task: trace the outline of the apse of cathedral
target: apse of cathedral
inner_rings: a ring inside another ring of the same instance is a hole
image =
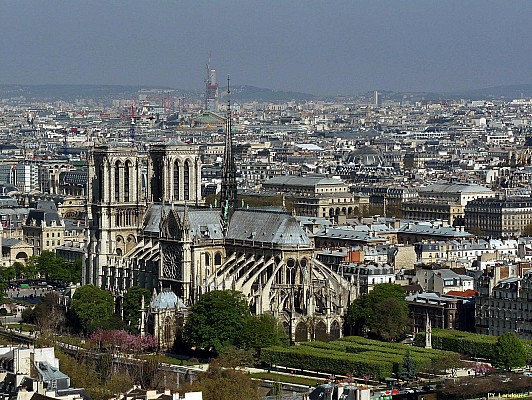
[[[83,271],[83,284],[93,284],[111,291],[117,299],[131,286],[136,285],[149,289],[155,296],[143,310],[141,331],[156,333],[162,347],[171,346],[173,333],[186,307],[198,300],[201,294],[213,290],[231,289],[243,292],[253,313],[271,313],[279,319],[292,339],[298,341],[340,336],[343,315],[350,300],[350,287],[347,281],[315,258],[313,243],[292,214],[282,210],[244,208],[235,198],[226,198],[218,209],[205,206],[201,197],[201,164],[198,147],[180,142],[150,145],[144,154],[135,148],[114,143],[94,148],[89,160],[89,206],[88,213],[90,232],[88,251]],[[236,193],[236,188],[229,190],[225,193]]]

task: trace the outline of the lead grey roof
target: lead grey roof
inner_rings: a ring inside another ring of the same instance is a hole
[[[59,369],[51,365],[47,362],[43,361],[44,362],[35,362],[35,366],[38,372],[42,377],[44,381],[48,381],[62,379],[67,379],[69,378],[66,374],[62,373]]]
[[[60,173],[60,179],[61,183],[66,184],[86,184],[88,181],[88,169],[79,170],[75,170],[63,172]]]
[[[336,185],[345,183],[342,180],[330,178],[322,176],[306,176],[306,177],[291,175],[287,175],[281,176],[274,177],[263,183],[263,186],[267,186],[276,185],[291,186],[312,187],[326,185]]]
[[[336,239],[349,240],[369,243],[373,243],[382,242],[386,240],[384,238],[379,236],[375,237],[370,235],[368,231],[361,230],[356,230],[352,227],[346,227],[342,226],[321,230],[323,231],[318,232],[315,236],[323,238]]]
[[[220,217],[220,211],[216,209],[210,210],[191,210],[188,212],[191,234],[194,237],[206,239],[223,239],[223,232]]]
[[[269,244],[293,246],[310,246],[311,242],[304,230],[291,214],[275,210],[253,209],[238,209],[232,214],[226,234],[226,238],[230,240],[239,240],[259,242]],[[194,238],[207,239],[224,239],[219,209],[188,209],[187,211],[191,234]],[[146,216],[144,226],[144,231],[156,233],[160,232],[161,210],[163,206],[159,204],[152,204]],[[173,207],[174,212],[183,219],[184,211],[184,206]],[[171,206],[164,205],[164,213],[168,214],[172,210]]]
[[[317,217],[299,216],[295,216],[296,220],[299,221],[300,224],[305,225],[315,224],[318,225],[326,226],[330,226],[333,224],[330,219],[322,217]]]
[[[32,204],[31,207],[39,210],[50,211],[57,211],[57,207],[54,201],[50,200],[38,200],[38,201]]]
[[[152,204],[148,210],[144,222],[144,231],[155,233],[158,233],[160,230],[161,213],[162,205],[160,204]],[[170,211],[171,207],[167,205],[164,207],[166,213]]]
[[[226,238],[228,239],[260,242],[268,244],[296,246],[311,246],[311,241],[294,217],[290,214],[283,212],[278,212],[259,210],[243,209],[241,210],[235,210],[230,220]]]
[[[406,296],[406,301],[409,302],[432,303],[433,304],[441,301],[446,300],[439,295],[436,293],[428,292],[426,293],[418,293],[408,296]]]
[[[151,300],[150,305],[151,308],[159,309],[170,308],[184,308],[186,307],[182,300],[178,298],[178,297],[174,292],[170,291],[163,291],[158,294]]]
[[[21,207],[17,207],[13,208],[0,208],[0,215],[6,215],[17,216],[19,219],[21,215],[22,216],[24,217],[29,213],[30,209],[29,208]]]
[[[189,208],[187,211],[191,234],[194,237],[206,239],[223,239],[223,232],[220,217],[220,209],[193,209]],[[148,232],[156,233],[160,232],[161,213],[163,205],[159,204],[152,204],[146,215],[144,225],[144,230]],[[164,212],[167,215],[172,211],[177,214],[181,220],[184,214],[184,206],[176,206],[164,205]]]
[[[35,220],[37,226],[41,226],[43,221],[45,221],[47,226],[51,225],[52,221],[55,221],[58,226],[61,225],[61,219],[57,211],[35,210],[31,210],[28,215],[26,221],[26,225],[32,225],[32,221]]]
[[[10,248],[18,244],[19,243],[23,243],[23,241],[18,239],[12,238],[3,238],[2,241],[2,247]]]
[[[407,223],[400,227],[397,231],[399,233],[407,233],[423,235],[431,235],[449,237],[454,237],[458,238],[474,236],[471,233],[459,231],[453,227],[449,226],[441,227],[443,226],[433,226],[428,224],[418,223]]]
[[[486,187],[477,184],[458,182],[452,183],[440,183],[429,185],[425,187],[419,188],[419,192],[432,192],[455,193],[492,193],[492,190]]]

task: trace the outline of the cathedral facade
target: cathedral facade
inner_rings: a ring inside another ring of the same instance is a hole
[[[252,209],[238,205],[234,198],[225,201],[221,208],[204,207],[201,196],[201,164],[198,147],[175,142],[150,146],[144,155],[135,148],[113,145],[95,147],[89,158],[89,244],[83,271],[83,284],[93,284],[111,291],[118,298],[131,286],[138,285],[158,294],[171,292],[186,306],[193,304],[204,293],[212,290],[231,289],[243,292],[253,313],[271,313],[281,321],[292,340],[301,341],[341,336],[342,318],[351,298],[351,289],[348,282],[314,257],[314,245],[292,214],[282,210]],[[160,336],[170,338],[159,326],[152,329]],[[159,337],[162,346],[170,346],[170,342]]]

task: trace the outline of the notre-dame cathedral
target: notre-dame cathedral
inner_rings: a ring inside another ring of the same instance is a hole
[[[293,341],[340,337],[343,315],[350,300],[350,283],[313,257],[314,245],[293,215],[285,211],[247,208],[237,203],[236,184],[231,152],[226,150],[220,208],[205,207],[201,197],[201,161],[198,146],[171,141],[163,144],[151,145],[144,154],[132,146],[111,144],[95,147],[91,153],[89,163],[89,244],[83,271],[83,283],[96,285],[109,290],[118,298],[131,286],[138,285],[155,292],[144,328],[158,336],[161,346],[171,346],[175,329],[173,315],[176,307],[193,304],[205,292],[218,289],[232,289],[244,292],[253,313],[270,313],[279,318]],[[226,149],[231,147],[231,141],[226,139]]]

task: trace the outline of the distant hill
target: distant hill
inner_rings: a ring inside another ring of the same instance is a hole
[[[4,98],[17,98],[22,97],[28,100],[42,100],[55,101],[59,100],[68,101],[74,101],[77,99],[92,99],[99,102],[110,101],[114,99],[129,99],[134,96],[137,96],[140,90],[147,89],[158,89],[174,91],[175,95],[188,97],[193,95],[198,96],[195,92],[164,87],[132,86],[110,85],[24,85],[10,84],[8,85],[0,85],[0,99]]]
[[[462,99],[471,100],[501,100],[508,101],[520,98],[532,98],[532,84],[522,84],[518,85],[509,85],[461,91],[439,92],[410,91],[398,92],[383,90],[378,90],[382,100],[404,101],[406,100],[412,102],[423,100],[458,100]],[[370,103],[373,101],[374,91],[359,94],[358,99]]]
[[[231,88],[231,98],[237,101],[244,102],[254,101],[263,102],[281,102],[293,100],[301,101],[315,99],[316,96],[306,93],[287,91],[281,91],[245,85],[235,86]],[[226,94],[223,88],[220,89],[221,98],[225,98]]]
[[[454,97],[466,98],[474,100],[487,99],[508,99],[506,100],[517,99],[523,97],[528,98],[532,97],[532,84],[521,84],[517,85],[508,85],[491,87],[487,88],[464,91],[455,92],[448,93]]]
[[[28,100],[45,100],[54,101],[58,100],[71,101],[78,99],[92,99],[99,102],[105,102],[114,99],[129,99],[134,96],[138,96],[139,91],[144,90],[157,89],[173,91],[172,96],[181,96],[191,99],[198,99],[203,97],[203,92],[163,87],[135,86],[107,85],[24,85],[10,84],[8,85],[0,85],[0,99],[5,98],[17,98],[22,97]],[[236,101],[240,101],[277,102],[293,100],[309,100],[315,98],[315,96],[305,93],[286,91],[279,91],[251,86],[242,85],[233,87],[231,97]],[[220,99],[225,96],[224,88],[220,88]]]
[[[55,101],[60,100],[72,102],[78,99],[91,99],[97,102],[108,103],[114,99],[130,99],[137,96],[141,90],[162,90],[169,91],[171,96],[184,97],[189,100],[196,100],[204,98],[202,90],[187,90],[164,87],[136,86],[108,85],[36,85],[0,84],[0,99],[23,98],[27,100],[34,100]],[[500,99],[509,100],[523,97],[532,98],[532,84],[523,84],[519,85],[510,85],[463,91],[443,92],[425,92],[421,91],[403,92],[396,92],[380,90],[382,100],[404,100],[417,101],[423,99],[427,100],[446,99],[462,99],[479,100]],[[307,93],[275,90],[246,85],[238,85],[231,88],[231,98],[238,102],[284,102],[293,100],[300,101],[323,99],[339,101],[348,101],[355,99],[371,102],[373,97],[373,92],[369,92],[352,96],[334,97],[320,97]],[[224,101],[226,95],[225,88],[220,87],[220,101]]]

